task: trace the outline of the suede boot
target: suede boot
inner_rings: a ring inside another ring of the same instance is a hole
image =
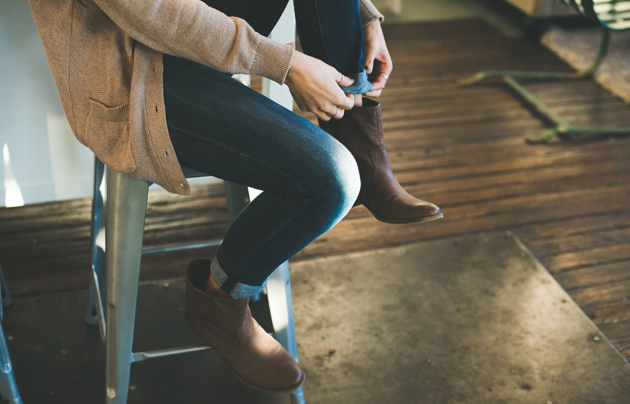
[[[204,291],[205,282],[210,274],[210,260],[195,260],[189,266],[188,271],[186,295],[185,317],[190,327],[224,359],[238,378],[245,384],[259,390],[276,393],[288,393],[300,387],[304,380],[304,375],[300,366],[288,352],[272,337],[264,331],[252,317],[248,304],[249,298],[234,299],[230,297],[214,297]]]
[[[364,97],[363,105],[346,111],[342,119],[332,119],[328,121],[319,121],[320,127],[341,142],[353,155],[357,161],[361,180],[361,189],[356,205],[363,204],[378,220],[388,223],[407,223],[428,221],[438,219],[443,217],[439,207],[429,202],[418,199],[407,193],[398,182],[394,176],[390,165],[384,140],[380,103]]]

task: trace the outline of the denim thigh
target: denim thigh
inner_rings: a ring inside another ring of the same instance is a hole
[[[358,73],[363,72],[363,33],[362,22],[359,9],[359,0],[294,0],[294,5],[296,21],[296,26],[300,39],[301,45],[305,53],[321,60],[332,66],[345,75],[353,77]]]
[[[219,260],[225,272],[239,282],[253,285],[262,284],[275,268],[333,226],[346,215],[358,195],[360,184],[356,163],[353,157],[341,143],[313,124],[246,86],[211,68],[198,65],[174,77],[164,84],[164,92],[168,129],[180,164],[222,179],[256,188],[264,191],[239,215],[230,228],[218,253]]]

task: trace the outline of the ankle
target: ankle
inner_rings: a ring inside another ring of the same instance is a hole
[[[205,292],[212,296],[219,297],[229,297],[226,293],[222,291],[211,275],[210,275],[207,280],[205,284]]]

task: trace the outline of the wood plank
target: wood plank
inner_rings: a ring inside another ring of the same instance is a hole
[[[581,305],[584,306],[593,305],[599,303],[605,303],[617,301],[621,301],[625,298],[630,295],[630,279],[625,279],[616,282],[608,283],[601,285],[594,285],[587,288],[581,288],[576,290],[572,290],[571,296]]]
[[[624,321],[630,321],[630,299],[625,298],[620,300],[596,304],[585,307],[585,310],[591,319],[598,325],[607,324],[611,324],[614,329],[616,323],[620,323]]]
[[[600,326],[600,329],[610,338],[616,341],[616,345],[627,357],[630,350],[630,321],[623,321],[613,324],[604,324]]]
[[[544,261],[553,268],[553,272],[558,272],[590,266],[593,266],[630,260],[630,250],[627,245],[614,245],[612,246],[607,246],[584,251],[565,253],[546,258]]]
[[[587,267],[564,271],[556,274],[556,278],[568,291],[572,291],[576,289],[583,289],[595,286],[601,286],[624,281],[630,279],[630,260],[622,260],[617,262]]]

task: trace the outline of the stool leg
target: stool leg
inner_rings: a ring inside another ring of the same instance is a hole
[[[296,360],[298,359],[297,344],[295,333],[295,328],[289,268],[288,262],[284,262],[272,273],[267,284],[267,295],[275,337]],[[300,388],[290,394],[291,404],[304,404],[305,400],[303,390],[304,389]]]
[[[22,404],[22,400],[18,391],[13,372],[12,365],[4,333],[1,324],[0,327],[0,394],[5,400],[11,404]],[[3,306],[8,306],[12,304],[11,297],[8,290],[1,266],[0,267],[0,286],[2,289],[2,304],[0,304],[0,321],[3,317]]]
[[[0,327],[0,393],[5,400],[11,404],[22,404],[22,400],[18,391],[14,376],[11,362],[3,330],[1,326]]]
[[[232,222],[235,220],[238,215],[250,201],[250,197],[248,187],[238,184],[224,181],[224,186],[226,195],[228,211]],[[260,301],[260,295],[250,296],[250,302],[253,303]]]
[[[248,188],[246,186],[226,181],[224,181],[224,188],[226,193],[227,205],[231,221],[234,221],[238,215],[247,205],[250,201]]]
[[[4,276],[1,264],[0,267],[0,273],[1,293],[2,303],[0,307],[0,321],[2,317],[1,315],[2,311],[1,310],[2,307],[7,307],[11,306],[13,301],[8,289]]]
[[[102,189],[105,168],[103,163],[99,159],[95,157],[95,162],[93,192],[92,208],[91,213],[91,240],[92,244],[91,255],[90,294],[86,316],[86,322],[90,325],[99,324],[102,339],[105,340],[105,322],[102,301],[102,296],[104,296],[105,246],[105,228],[104,189]]]
[[[119,173],[107,168],[106,241],[106,284],[107,296],[106,381],[107,404],[126,404],[128,394],[137,294],[148,190],[148,182]]]

